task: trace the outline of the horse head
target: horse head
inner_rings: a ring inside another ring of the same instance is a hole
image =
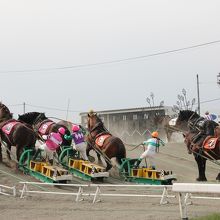
[[[13,113],[11,113],[7,106],[6,106],[2,103],[0,101],[0,120],[2,121],[12,119],[13,115]]]
[[[175,125],[177,127],[183,130],[188,130],[188,125],[189,121],[193,119],[201,117],[195,112],[190,110],[180,110],[180,111],[177,118]]]
[[[88,114],[87,126],[88,130],[90,133],[94,131],[99,128],[103,128],[103,123],[101,119],[96,115],[98,114],[92,111],[91,110]]]

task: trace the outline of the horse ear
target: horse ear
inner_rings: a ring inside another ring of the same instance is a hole
[[[185,139],[186,135],[186,134],[182,133],[182,134]]]

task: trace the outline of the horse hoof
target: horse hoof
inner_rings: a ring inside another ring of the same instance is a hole
[[[205,178],[197,178],[196,181],[202,182],[203,181],[207,181],[207,179]]]

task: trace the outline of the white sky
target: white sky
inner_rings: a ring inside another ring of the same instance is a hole
[[[13,106],[17,104],[27,103],[26,111],[36,111],[45,112],[47,116],[59,117],[73,121],[78,121],[78,112],[92,110],[103,110],[133,108],[147,106],[146,98],[153,91],[156,105],[163,99],[165,104],[171,106],[176,103],[178,94],[185,88],[190,99],[197,97],[196,84],[196,74],[199,74],[201,102],[218,98],[218,100],[201,105],[201,113],[207,110],[220,114],[220,89],[217,85],[217,75],[220,71],[220,43],[178,52],[136,60],[110,64],[63,70],[59,70],[28,72],[9,72],[21,70],[51,68],[80,65],[110,61],[151,54],[195,45],[213,41],[220,40],[220,1],[190,0],[179,1],[173,0],[108,0],[87,0],[58,0],[0,0],[0,98],[16,116],[23,113],[23,105]],[[46,109],[45,107],[66,110],[69,102],[69,110],[77,112],[70,112]],[[30,105],[43,107],[31,107]]]

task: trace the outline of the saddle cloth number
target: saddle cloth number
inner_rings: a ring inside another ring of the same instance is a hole
[[[205,141],[204,145],[203,145],[205,149],[206,149],[210,150],[215,148],[216,144],[217,144],[218,138],[212,137],[210,138],[209,138],[206,140]]]
[[[107,138],[112,135],[102,135],[98,137],[95,142],[97,146],[98,144],[99,147],[103,147],[104,142],[106,139]]]

